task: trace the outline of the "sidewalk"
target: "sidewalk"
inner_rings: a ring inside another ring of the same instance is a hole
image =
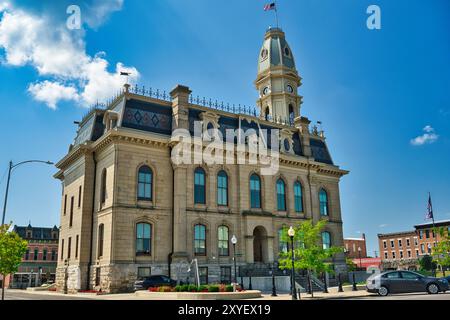
[[[136,293],[110,294],[98,295],[94,293],[89,293],[67,294],[67,295],[60,293],[45,291],[26,291],[27,294],[32,294],[39,301],[39,296],[52,295],[50,296],[59,297],[72,298],[76,300],[81,298],[85,299],[102,300],[161,300],[161,298],[150,299],[149,296],[134,294]],[[314,298],[312,298],[310,294],[305,293],[301,293],[301,300],[315,300],[338,299],[349,299],[359,297],[373,296],[375,294],[368,293],[361,285],[358,289],[358,291],[352,291],[352,286],[344,286],[344,292],[339,293],[337,287],[331,287],[328,294],[320,292],[314,292]],[[272,297],[270,293],[263,293],[261,298],[248,299],[253,301],[262,300],[291,300],[291,295],[287,293],[279,293],[276,297]],[[20,290],[7,290],[11,291],[24,292]]]

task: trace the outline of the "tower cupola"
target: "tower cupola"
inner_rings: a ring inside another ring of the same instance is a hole
[[[255,84],[259,94],[259,98],[257,104],[260,109],[261,118],[270,121],[288,123],[293,124],[295,118],[300,116],[300,107],[302,102],[302,98],[298,93],[298,89],[301,85],[301,78],[298,74],[293,54],[290,47],[285,38],[285,33],[279,28],[270,28],[265,35],[264,42],[259,54],[258,63],[258,72]]]

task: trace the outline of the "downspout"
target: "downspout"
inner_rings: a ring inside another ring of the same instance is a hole
[[[168,277],[171,278],[171,270],[172,258],[174,251],[174,219],[175,211],[174,213],[175,203],[175,194],[174,196],[175,189],[175,185],[174,187],[175,181],[175,171],[172,165],[172,221],[171,226],[172,224],[171,239],[171,251],[168,256]],[[172,151],[172,147],[169,147],[169,157],[171,157]]]
[[[92,155],[93,155],[94,168],[93,189],[92,207],[91,224],[90,246],[89,257],[88,267],[87,272],[87,289],[91,288],[90,287],[90,282],[91,270],[92,262],[93,244],[93,240],[94,220],[95,206],[96,186],[97,164],[95,150]]]

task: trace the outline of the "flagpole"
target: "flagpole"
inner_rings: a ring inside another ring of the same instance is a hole
[[[279,24],[278,13],[277,6],[275,6],[275,10],[276,20],[277,28],[279,28]]]

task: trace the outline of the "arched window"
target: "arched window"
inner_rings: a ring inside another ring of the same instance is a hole
[[[151,169],[147,166],[141,166],[138,172],[138,198],[139,200],[143,200],[152,201],[152,193],[153,177],[153,173]]]
[[[328,216],[329,214],[328,196],[326,191],[323,189],[321,189],[319,193],[320,210],[320,214],[323,216]]]
[[[287,230],[286,232],[285,228],[282,228],[278,230],[279,251],[281,253],[287,253],[288,251]]]
[[[152,225],[148,223],[138,223],[136,226],[136,254],[139,255],[151,255],[152,249],[151,245],[152,235]]]
[[[37,248],[35,248],[34,251],[34,255],[33,260],[36,260],[34,261],[38,260],[39,249]]]
[[[100,224],[98,230],[98,258],[102,257],[103,255],[104,237],[104,224]]]
[[[294,184],[294,196],[295,208],[295,212],[302,212],[304,211],[303,206],[303,192],[301,183],[298,181],[297,180]]]
[[[280,178],[281,179],[278,179],[276,184],[277,198],[277,207],[278,211],[286,211],[286,202],[285,185],[284,181]]]
[[[266,107],[265,112],[265,120],[268,121],[270,120],[270,112],[269,107]]]
[[[205,256],[206,254],[206,226],[205,226],[201,224],[198,224],[194,226],[194,254],[198,256]]]
[[[228,177],[226,172],[224,171],[220,171],[217,176],[217,202],[219,206],[228,206]]]
[[[294,109],[292,105],[293,104],[289,104],[289,120],[292,125],[294,123],[295,115]]]
[[[100,198],[101,204],[104,204],[106,200],[106,188],[107,176],[107,172],[106,168],[102,170],[101,183]]]
[[[260,178],[257,174],[253,174],[250,178],[250,196],[251,208],[261,208],[261,182]]]
[[[220,226],[218,229],[218,244],[219,256],[229,256],[229,228],[226,226]]]
[[[206,204],[206,191],[205,184],[206,186],[205,179],[205,171],[201,168],[197,168],[194,173],[194,200],[195,204]]]
[[[329,232],[322,232],[322,239],[323,249],[329,249],[331,246],[331,236]]]

